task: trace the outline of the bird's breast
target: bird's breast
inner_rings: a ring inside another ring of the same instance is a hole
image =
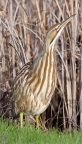
[[[39,61],[37,61],[35,65],[34,64],[33,69],[26,71],[29,73],[27,74],[22,71],[22,73],[20,73],[21,77],[15,81],[14,89],[13,94],[13,96],[15,108],[16,113],[20,113],[22,111],[28,114],[34,114],[32,115],[43,113],[41,112],[45,111],[49,104],[52,96],[55,89],[56,83],[56,61],[55,61],[52,49],[50,49],[50,51],[45,53],[43,57],[41,57]]]

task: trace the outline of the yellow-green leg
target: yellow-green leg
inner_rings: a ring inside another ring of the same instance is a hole
[[[39,128],[39,115],[37,115],[35,116],[36,122],[36,127]]]
[[[20,125],[22,129],[23,126],[23,112],[21,112],[20,115]]]

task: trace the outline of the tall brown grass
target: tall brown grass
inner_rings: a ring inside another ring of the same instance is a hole
[[[21,67],[27,62],[36,57],[42,48],[42,47],[46,33],[49,27],[56,23],[63,21],[71,15],[75,13],[77,14],[72,21],[67,25],[62,34],[54,46],[57,54],[58,73],[57,78],[58,76],[58,83],[56,91],[53,96],[51,104],[42,118],[45,124],[49,127],[49,125],[54,126],[56,122],[57,127],[67,128],[71,131],[72,129],[75,130],[78,128],[82,128],[82,72],[82,57],[81,59],[82,51],[81,53],[82,45],[82,4],[81,0],[59,0],[61,1],[55,0],[33,0],[29,1],[19,0],[4,0],[0,2],[0,88],[1,110],[0,112],[3,116],[3,110],[4,104],[2,104],[2,97],[4,99],[6,91],[11,91],[12,87],[13,80]]]

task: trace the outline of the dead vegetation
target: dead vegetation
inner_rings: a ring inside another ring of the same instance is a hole
[[[12,96],[10,93],[12,90],[13,79],[14,79],[17,73],[22,66],[29,61],[35,58],[38,54],[42,48],[42,47],[46,33],[49,27],[68,18],[72,14],[76,13],[76,15],[72,21],[67,26],[60,37],[56,42],[55,46],[54,46],[57,54],[58,72],[58,84],[53,96],[52,101],[50,105],[46,111],[41,117],[41,126],[45,125],[49,128],[54,126],[63,129],[69,128],[69,130],[74,129],[74,130],[78,129],[82,129],[82,49],[82,0],[59,0],[61,1],[55,0],[30,0],[24,1],[26,0],[0,0],[0,113],[1,117],[4,116],[10,107],[9,103]],[[6,117],[10,117],[9,113]],[[5,105],[7,106],[4,112]],[[8,95],[8,100],[7,98]],[[6,98],[6,103],[5,101]]]

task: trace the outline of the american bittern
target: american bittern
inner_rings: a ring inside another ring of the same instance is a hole
[[[44,42],[43,49],[35,60],[27,63],[28,64],[25,64],[16,77],[14,81],[13,92],[13,103],[12,101],[13,107],[13,114],[14,116],[20,114],[20,118],[21,126],[22,128],[23,114],[23,113],[27,115],[35,115],[36,117],[36,125],[38,125],[38,116],[46,110],[49,104],[55,89],[57,80],[57,73],[56,58],[53,45],[58,37],[59,35],[60,37],[61,32],[66,25],[74,16],[73,14],[71,17],[70,17],[65,21],[56,25],[53,25],[48,31]]]

